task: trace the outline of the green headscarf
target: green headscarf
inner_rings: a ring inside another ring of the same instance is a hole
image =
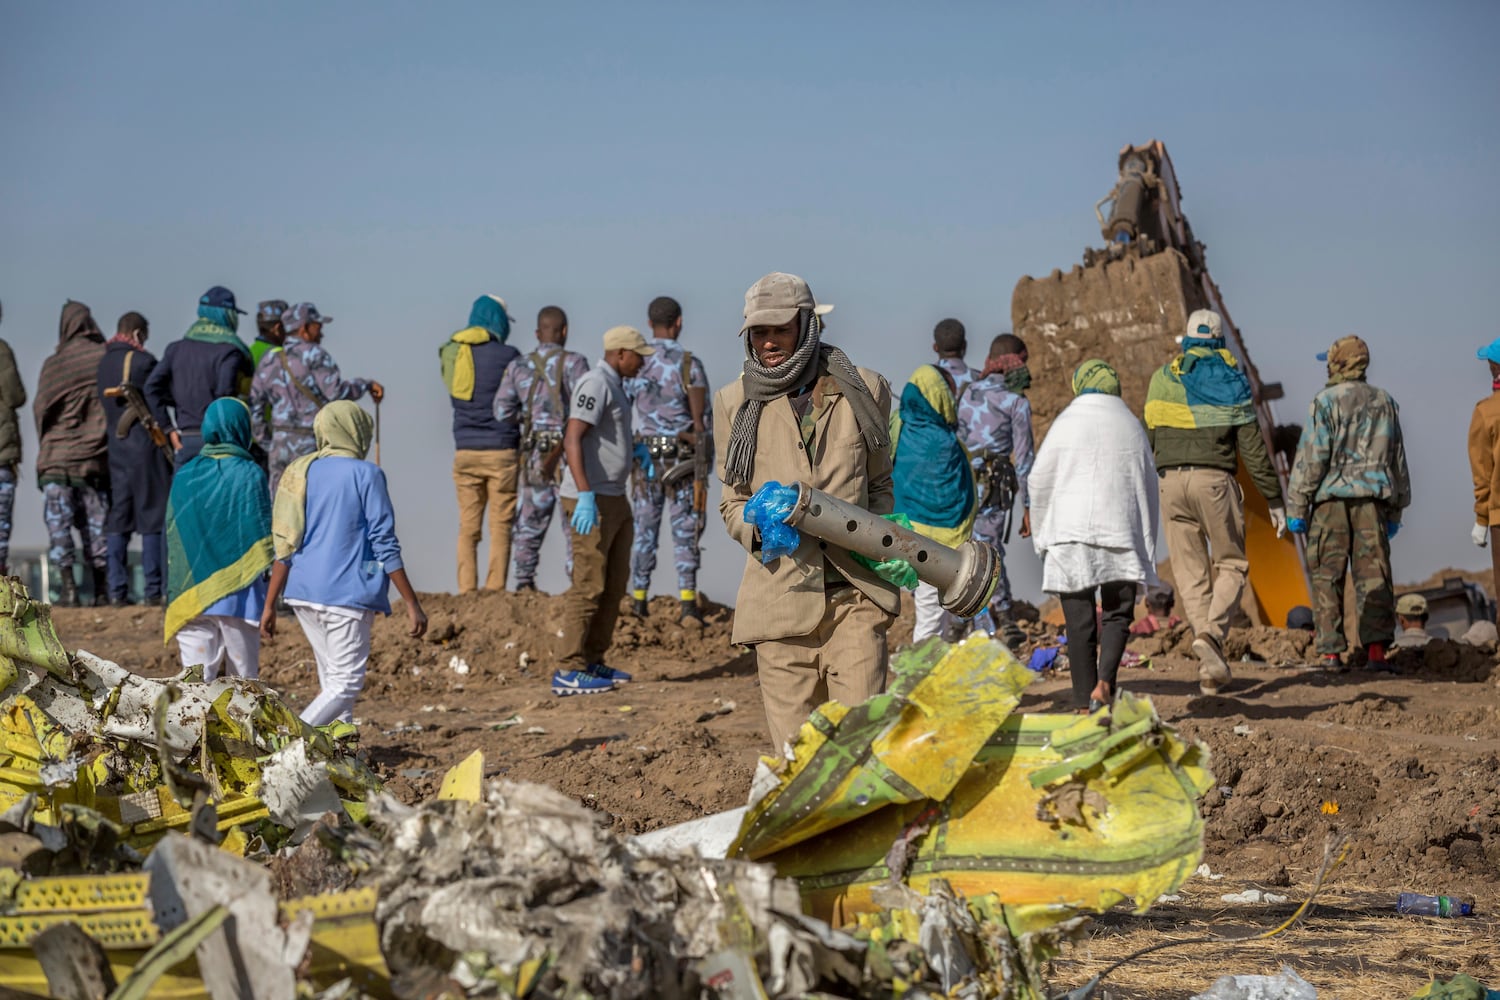
[[[1075,370],[1072,381],[1072,389],[1075,396],[1092,393],[1121,396],[1120,382],[1116,371],[1105,361],[1096,358],[1085,361]]]
[[[339,400],[328,404],[317,413],[313,427],[317,450],[292,462],[283,473],[273,505],[272,529],[276,559],[286,559],[300,549],[305,533],[307,476],[310,465],[317,459],[334,456],[364,459],[372,443],[374,423],[372,417],[353,401]]]

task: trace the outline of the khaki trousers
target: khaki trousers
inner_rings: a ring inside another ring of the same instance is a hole
[[[846,586],[829,594],[823,618],[813,634],[755,643],[754,650],[773,751],[780,754],[814,709],[830,699],[852,707],[885,689],[888,658],[886,635],[893,618],[855,587]]]
[[[563,635],[559,652],[559,670],[579,670],[600,663],[610,646],[621,603],[629,585],[631,550],[634,538],[634,523],[629,499],[623,496],[596,495],[598,523],[588,535],[572,532],[573,567],[571,588],[563,595],[564,614]],[[577,504],[577,499],[563,498],[563,519],[570,522]]]
[[[489,509],[490,545],[485,590],[502,590],[506,588],[510,558],[512,524],[517,508],[517,450],[457,450],[454,457],[453,476],[458,499],[459,525],[457,546],[458,586],[460,594],[477,590],[477,571],[476,550],[482,536],[485,511]]]
[[[1222,643],[1244,591],[1248,567],[1244,541],[1245,531],[1243,493],[1233,474],[1219,470],[1196,468],[1164,470],[1160,482],[1161,507],[1177,595],[1195,635],[1208,635]]]

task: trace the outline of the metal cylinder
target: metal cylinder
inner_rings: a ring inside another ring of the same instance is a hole
[[[803,483],[798,483],[799,496],[785,522],[799,531],[877,562],[899,557],[910,562],[920,580],[937,588],[942,608],[964,619],[983,611],[999,580],[1000,558],[990,545],[971,539],[956,550]]]

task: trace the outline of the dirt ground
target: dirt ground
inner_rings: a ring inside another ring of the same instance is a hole
[[[1269,930],[1287,918],[1306,894],[1332,834],[1348,834],[1350,850],[1305,923],[1279,937],[1249,945],[1202,945],[1155,952],[1110,975],[1107,985],[1116,998],[1184,999],[1225,973],[1274,972],[1285,961],[1329,996],[1409,997],[1434,974],[1468,973],[1500,986],[1500,798],[1500,674],[1491,655],[1447,644],[1404,659],[1401,675],[1327,674],[1303,666],[1307,636],[1265,628],[1234,633],[1228,651],[1234,658],[1235,683],[1222,696],[1200,697],[1181,634],[1137,641],[1146,663],[1122,673],[1121,686],[1151,697],[1162,716],[1212,747],[1217,787],[1205,797],[1206,863],[1217,878],[1192,877],[1178,895],[1139,918],[1121,909],[1100,917],[1087,940],[1065,951],[1052,968],[1056,986],[1076,987],[1117,958],[1164,940]],[[743,804],[757,756],[768,751],[752,657],[729,643],[730,610],[714,606],[701,630],[680,627],[673,598],[657,598],[648,621],[622,616],[610,664],[635,674],[635,682],[609,695],[558,699],[548,686],[562,602],[545,594],[423,597],[432,625],[427,641],[407,639],[400,615],[376,623],[370,677],[357,711],[366,753],[397,796],[411,801],[434,793],[444,769],[482,748],[490,775],[547,783],[605,813],[625,833],[649,830]],[[63,640],[149,674],[173,672],[177,659],[160,644],[160,609],[58,609],[54,614]],[[263,652],[263,677],[300,707],[317,689],[311,653],[292,619],[285,619],[282,636]],[[1481,916],[1459,920],[1397,916],[1393,901],[1401,891],[1472,895]],[[1040,678],[1024,698],[1024,712],[1068,711],[1068,678]],[[1287,896],[1285,903],[1233,905],[1220,897],[1249,887]],[[909,611],[892,631],[893,644],[910,637]]]

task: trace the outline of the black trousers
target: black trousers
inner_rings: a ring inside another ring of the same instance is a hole
[[[1116,677],[1133,617],[1136,586],[1134,582],[1110,582],[1092,590],[1060,594],[1059,598],[1065,618],[1073,698],[1076,707],[1086,708],[1096,685],[1101,681],[1108,685],[1112,696],[1117,691]],[[1096,592],[1102,613],[1096,619]]]

